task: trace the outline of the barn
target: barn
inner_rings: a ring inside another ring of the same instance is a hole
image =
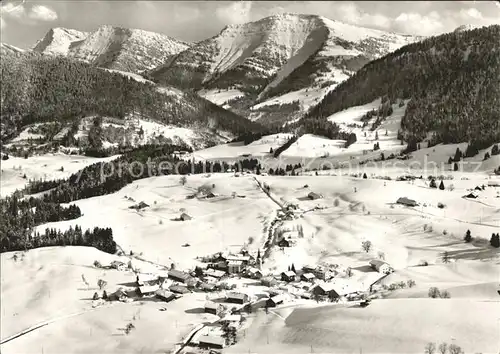
[[[372,268],[373,269],[380,273],[388,274],[391,273],[392,269],[389,264],[383,261],[379,260],[371,260],[369,263]]]
[[[418,205],[416,201],[408,198],[406,197],[401,197],[397,200],[397,204],[401,204],[407,206],[413,207]]]

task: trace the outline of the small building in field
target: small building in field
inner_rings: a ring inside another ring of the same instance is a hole
[[[192,217],[186,213],[182,213],[179,218],[182,221],[187,221],[192,219]]]
[[[489,188],[490,187],[500,187],[500,179],[492,179],[494,180],[489,180],[487,184]]]
[[[222,314],[225,308],[224,307],[222,304],[217,303],[210,301],[205,304],[204,309],[206,313],[215,314],[213,315],[218,315]]]
[[[138,289],[141,296],[150,296],[155,295],[156,291],[160,289],[158,284],[155,285],[147,285],[139,286]]]
[[[373,269],[380,273],[388,274],[392,272],[392,269],[389,264],[381,260],[371,260],[369,263],[372,268]]]
[[[249,301],[249,297],[247,294],[235,292],[231,292],[227,294],[227,302],[232,303],[243,304]]]
[[[156,291],[156,297],[162,300],[162,301],[169,302],[175,299],[176,299],[176,295],[173,293],[169,291],[162,289],[160,289]]]
[[[125,263],[118,261],[114,261],[110,264],[111,266],[111,268],[113,268],[119,271],[126,271],[128,267],[127,266]]]
[[[185,272],[179,270],[173,269],[168,271],[168,277],[173,280],[176,281],[180,282],[185,283],[190,279],[192,278],[191,275]]]
[[[406,197],[401,197],[397,200],[397,204],[401,204],[407,206],[414,207],[418,205],[416,201],[412,199],[410,199]]]
[[[464,196],[464,198],[474,199],[478,198],[478,194],[475,192],[470,192],[470,193]]]
[[[485,189],[483,187],[477,186],[473,189],[476,191],[482,191]]]
[[[169,287],[169,291],[170,291],[177,294],[186,294],[190,293],[189,289],[185,286],[179,285],[173,285]]]
[[[279,294],[272,297],[267,300],[266,305],[268,307],[276,307],[276,306],[284,303],[285,298],[283,294]]]
[[[321,195],[317,193],[313,192],[311,192],[308,194],[308,198],[311,200],[321,199]]]
[[[200,336],[198,342],[199,340],[199,346],[202,348],[211,349],[209,348],[218,349],[223,349],[225,346],[225,340],[223,337],[206,335],[207,336]]]
[[[283,281],[290,282],[295,281],[296,276],[295,272],[291,271],[282,272],[281,275],[281,280]]]
[[[312,273],[304,273],[303,275],[302,273],[301,280],[308,282],[310,282],[314,281],[315,277],[316,276]]]

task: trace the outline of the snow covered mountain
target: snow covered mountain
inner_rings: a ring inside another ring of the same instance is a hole
[[[8,44],[3,42],[1,43],[0,44],[0,55],[7,55],[20,53],[24,53],[24,50]]]
[[[187,43],[173,39],[165,35],[136,29],[129,29],[105,25],[90,33],[76,31],[71,29],[57,28],[51,29],[35,46],[32,50],[46,54],[64,55],[68,57],[80,60],[101,67],[136,73],[154,68],[163,63],[169,57],[189,48]]]
[[[86,38],[90,34],[87,32],[83,32],[71,29],[59,28],[51,28],[47,33],[42,39],[37,42],[33,48],[33,50],[39,52],[47,54],[64,55],[68,55],[70,51],[70,47],[73,47]]]
[[[222,105],[253,120],[263,119],[268,123],[274,119],[283,120],[283,110],[289,119],[306,111],[313,103],[318,101],[329,91],[369,61],[384,55],[406,44],[419,40],[420,38],[359,27],[313,15],[284,14],[267,17],[255,22],[227,26],[216,36],[198,43],[180,53],[171,60],[148,74],[153,80],[180,87],[198,90],[201,95],[215,103]]]

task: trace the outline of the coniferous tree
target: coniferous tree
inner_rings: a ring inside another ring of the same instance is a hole
[[[445,190],[445,187],[442,179],[439,186],[440,191],[441,190]]]
[[[454,171],[458,171],[459,169],[459,167],[457,163],[455,161],[454,166]]]
[[[437,188],[436,182],[434,178],[432,179],[431,179],[430,183],[429,187],[430,185],[430,188]]]
[[[472,238],[470,230],[467,230],[466,235],[465,233],[464,241],[468,243],[471,242]]]
[[[496,248],[499,248],[500,246],[500,235],[498,232],[497,234],[493,233],[490,240],[490,245]]]

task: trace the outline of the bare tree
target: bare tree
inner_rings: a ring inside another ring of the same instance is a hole
[[[430,342],[426,344],[424,351],[425,354],[434,354],[436,350],[436,346],[435,343],[431,342]]]
[[[89,285],[89,284],[86,279],[84,275],[84,274],[81,275],[82,279],[82,280],[87,287],[88,289]]]
[[[459,346],[454,344],[450,344],[448,348],[448,352],[451,354],[462,354],[464,353],[463,349]]]
[[[407,281],[407,284],[408,288],[412,288],[416,284],[414,280],[410,279]]]
[[[352,271],[351,267],[347,267],[346,270],[346,275],[349,277],[353,276],[352,275]]]
[[[371,241],[367,240],[368,241],[363,241],[362,244],[362,249],[367,253],[371,250],[372,246],[372,245]]]
[[[105,280],[99,279],[97,283],[98,286],[100,290],[101,290],[106,287],[107,283]]]
[[[378,258],[382,260],[385,260],[385,253],[383,252],[378,252]]]
[[[179,182],[180,180],[180,184],[183,186],[187,183],[187,179],[186,176],[181,176]]]
[[[448,349],[448,344],[446,343],[441,343],[438,348],[439,353],[442,354],[446,354]]]

